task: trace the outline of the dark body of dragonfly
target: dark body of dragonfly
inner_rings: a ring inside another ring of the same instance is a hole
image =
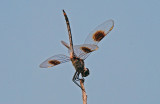
[[[97,44],[113,29],[114,25],[114,21],[112,20],[108,20],[103,23],[97,27],[89,34],[84,43],[85,44],[79,45],[73,45],[71,30],[68,17],[67,16],[64,10],[63,9],[63,13],[66,21],[69,37],[69,42],[70,42],[69,46],[66,42],[62,41],[61,42],[64,46],[68,48],[70,55],[70,57],[61,54],[53,56],[49,58],[42,63],[40,65],[41,68],[47,68],[58,65],[59,64],[64,63],[70,61],[72,62],[73,66],[74,66],[76,71],[73,77],[72,81],[81,88],[82,87],[76,82],[80,80],[79,76],[81,73],[82,78],[85,77],[87,77],[89,74],[89,69],[85,67],[84,61],[90,54],[92,52],[98,49],[98,48]]]

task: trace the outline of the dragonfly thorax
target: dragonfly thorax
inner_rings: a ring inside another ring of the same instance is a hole
[[[72,63],[75,68],[77,72],[82,73],[84,69],[84,60],[81,59],[77,57],[72,57],[74,58],[71,58]]]
[[[74,58],[71,58],[72,63],[76,70],[78,72],[82,74],[82,77],[85,77],[89,75],[89,69],[84,67],[84,60],[77,57],[72,57]]]

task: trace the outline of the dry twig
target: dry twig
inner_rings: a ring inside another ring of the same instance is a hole
[[[80,84],[82,88],[82,94],[83,104],[87,104],[87,97],[84,85],[84,80],[82,79],[80,79]]]

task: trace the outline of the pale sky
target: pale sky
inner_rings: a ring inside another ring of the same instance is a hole
[[[88,97],[88,104],[160,104],[160,44],[160,12],[159,14],[160,6],[160,0],[80,0],[79,1],[73,0],[0,0],[0,46],[1,50],[0,59],[0,104],[82,104],[81,91],[72,81],[72,79],[75,69],[70,62],[46,69],[39,68],[39,64],[51,56],[58,54],[62,54],[69,55],[67,49],[59,42],[62,40],[69,42],[65,20],[63,16],[62,9],[64,9],[68,15],[70,21],[74,44],[82,44],[89,33],[98,25],[109,19],[113,19],[115,23],[113,30],[98,44],[99,49],[93,53],[85,60],[85,64],[90,70],[90,75],[85,78],[85,86]]]

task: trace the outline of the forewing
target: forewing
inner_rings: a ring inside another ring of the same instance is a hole
[[[65,55],[59,54],[60,55],[56,55],[49,58],[40,64],[40,67],[43,68],[47,68],[55,66],[60,64],[63,63],[70,61],[70,58],[69,57]]]
[[[76,56],[82,59],[86,59],[88,55],[92,52],[97,50],[98,48],[98,46],[93,44],[84,44],[82,45],[77,45],[73,46],[74,52]],[[68,47],[68,51],[70,54],[70,49],[68,44],[66,42],[62,41],[61,42],[67,49]]]
[[[74,52],[76,56],[82,59],[86,59],[88,55],[92,52],[97,50],[98,48],[98,46],[97,45],[89,44],[85,44],[81,45],[77,45],[73,46]],[[69,51],[70,53],[70,50]]]
[[[94,45],[98,47],[97,45],[109,32],[113,29],[114,25],[114,21],[112,20],[108,20],[98,26],[89,34],[84,43],[84,45],[87,44]],[[78,56],[82,59],[85,59],[92,53],[90,52],[86,54],[82,51],[80,51],[79,55],[81,56]]]
[[[112,20],[108,20],[98,26],[89,34],[84,43],[85,44],[92,44],[97,45],[109,32],[113,29],[114,25],[114,21]]]

